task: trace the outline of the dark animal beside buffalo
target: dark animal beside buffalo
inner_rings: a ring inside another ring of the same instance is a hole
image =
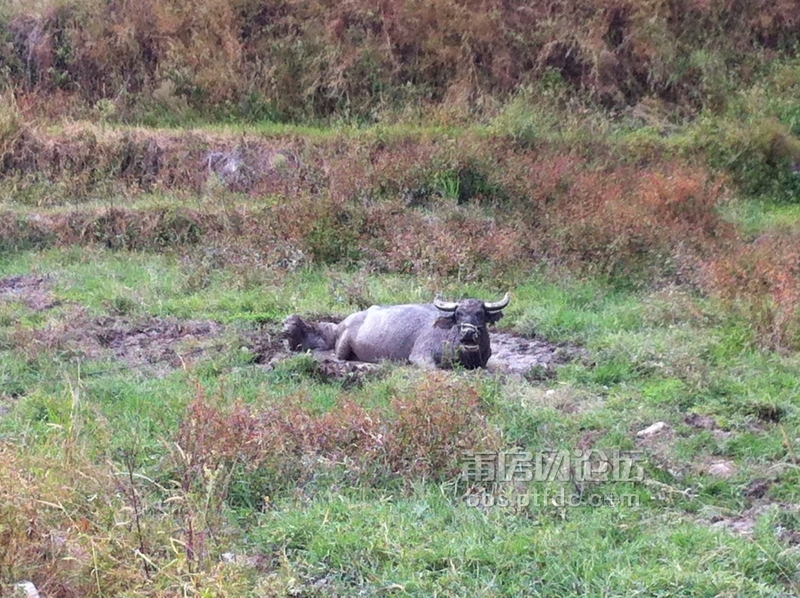
[[[289,316],[284,323],[286,336],[291,350],[334,350],[337,359],[376,362],[382,360],[407,361],[424,368],[449,368],[458,364],[467,369],[485,367],[491,355],[490,341],[487,326],[503,318],[502,310],[509,304],[510,298],[508,292],[499,302],[485,302],[475,299],[465,299],[458,302],[446,302],[436,298],[432,304],[412,304],[389,306],[373,306],[366,310],[351,315],[338,324],[324,322],[309,325],[297,315]]]

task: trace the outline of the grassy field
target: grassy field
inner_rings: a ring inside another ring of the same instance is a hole
[[[555,378],[534,382],[471,372],[431,374],[404,367],[388,367],[354,385],[327,379],[301,356],[268,368],[258,362],[258,341],[276,334],[280,317],[294,311],[346,313],[355,307],[335,294],[330,280],[357,281],[377,302],[422,300],[428,292],[414,278],[305,267],[277,281],[253,285],[223,266],[202,289],[194,289],[186,266],[174,255],[70,247],[7,255],[0,266],[0,280],[22,275],[36,281],[22,297],[2,302],[2,394],[3,584],[30,578],[48,595],[355,595],[790,595],[797,590],[798,495],[796,474],[798,357],[758,350],[746,322],[720,314],[709,301],[672,288],[649,291],[622,290],[597,282],[532,276],[517,288],[502,327],[584,347],[589,357],[559,367]],[[573,483],[489,488],[499,496],[509,492],[509,505],[478,504],[458,474],[461,451],[491,447],[567,450],[589,447],[643,451],[644,481],[588,484],[577,493]],[[221,328],[203,338],[174,335],[176,353],[191,356],[177,364],[147,343],[94,353],[89,339],[111,329],[132,337],[170,319],[220,321]],[[637,438],[637,432],[660,420],[670,427],[648,439]],[[492,288],[472,285],[457,289],[467,294],[492,295]],[[48,298],[30,307],[25,302],[35,288]]]
[[[800,591],[800,84],[796,9],[788,3],[606,2],[421,2],[341,3],[204,0],[150,3],[43,0],[0,5],[0,595],[25,595],[20,582],[32,581],[43,597],[160,596],[797,596]],[[289,314],[338,318],[373,304],[429,302],[435,294],[496,300],[507,290],[513,299],[494,331],[544,351],[550,360],[518,375],[494,371],[424,371],[400,364],[347,368],[286,352],[281,323]],[[496,481],[463,476],[475,454],[519,453],[547,459],[592,457],[590,473]],[[632,475],[603,477],[603,456],[634,459]]]

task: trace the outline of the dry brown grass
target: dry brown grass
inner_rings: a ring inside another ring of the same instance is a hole
[[[247,195],[255,198],[271,192],[279,199],[259,207],[257,202],[226,203],[226,197],[238,189],[238,180],[223,183],[219,202],[206,208],[84,208],[32,217],[4,218],[6,244],[17,238],[20,244],[98,243],[114,249],[165,249],[194,243],[199,239],[212,243],[235,237],[238,243],[253,243],[264,255],[288,246],[300,249],[312,262],[366,261],[373,269],[468,278],[508,273],[544,258],[590,267],[608,274],[649,274],[661,271],[680,243],[682,252],[700,253],[726,230],[713,209],[722,196],[722,186],[701,170],[678,163],[654,163],[641,169],[612,163],[596,165],[578,157],[558,155],[559,150],[518,150],[506,141],[462,139],[458,145],[425,140],[401,139],[393,143],[334,140],[295,150],[291,142],[281,151],[293,156],[293,165],[276,167],[243,160],[251,182]],[[107,170],[116,182],[132,190],[142,187],[142,177],[127,174],[141,160],[129,157],[130,137],[105,141],[101,150],[94,139],[87,144],[104,157],[88,163],[81,158],[94,154],[82,146],[73,159],[63,145],[53,167],[41,155],[31,169],[51,179],[80,179],[80,173]],[[163,144],[159,166],[155,162],[147,175],[167,192],[199,191],[198,181],[216,176],[201,156],[230,142],[207,140],[197,149],[182,152],[175,140]],[[254,142],[246,144],[252,156],[278,153],[280,139],[260,147]],[[140,139],[137,146],[150,146],[159,142]],[[28,167],[8,168],[12,176]]]
[[[754,330],[756,341],[766,347],[780,350],[797,349],[800,343],[800,247],[797,233],[778,233],[763,235],[751,243],[736,245],[727,252],[709,259],[704,265],[705,276],[704,287],[713,295],[720,298],[730,309],[746,318]]]
[[[96,102],[108,98],[117,113],[150,108],[177,114],[191,108],[210,114],[237,114],[250,117],[289,118],[326,117],[336,114],[373,118],[379,112],[413,103],[453,107],[466,112],[482,111],[526,85],[537,85],[543,74],[553,70],[574,92],[586,92],[608,106],[634,105],[649,95],[692,111],[724,104],[728,83],[718,70],[723,63],[735,77],[752,78],[762,60],[796,43],[800,11],[793,3],[753,2],[747,3],[650,0],[592,0],[516,2],[435,0],[347,2],[272,2],[217,0],[100,3],[90,0],[14,4],[7,9],[0,33],[8,42],[0,55],[15,85],[43,112],[85,112],[110,109]]]
[[[195,481],[202,472],[241,462],[251,471],[265,468],[276,473],[282,484],[305,483],[332,465],[347,464],[351,475],[366,481],[396,478],[409,482],[424,478],[446,479],[458,473],[461,451],[472,447],[497,448],[499,439],[482,412],[480,399],[473,385],[443,373],[429,374],[406,390],[396,392],[386,409],[369,410],[344,395],[334,408],[320,415],[307,408],[308,400],[303,396],[292,397],[275,406],[259,411],[237,404],[229,408],[220,408],[201,395],[189,406],[187,415],[180,427],[176,441],[184,458],[184,474]]]
[[[10,593],[10,583],[31,579],[43,595],[63,597],[98,595],[98,576],[102,576],[102,585],[108,591],[122,591],[127,588],[144,587],[148,580],[143,561],[136,555],[137,541],[131,525],[132,508],[117,492],[114,476],[103,468],[82,460],[55,463],[47,458],[25,457],[17,447],[2,443],[0,447],[0,520],[0,590]],[[49,475],[40,475],[45,469]]]
[[[621,167],[610,172],[586,172],[577,176],[567,196],[555,205],[548,215],[552,233],[556,240],[555,252],[601,273],[612,276],[641,274],[641,268],[649,275],[666,274],[690,283],[697,258],[716,250],[733,235],[732,227],[721,220],[714,208],[724,198],[722,185],[701,170],[684,165],[665,164],[642,168]]]

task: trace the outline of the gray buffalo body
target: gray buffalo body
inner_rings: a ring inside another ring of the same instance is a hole
[[[507,294],[500,302],[489,303],[474,299],[468,299],[453,303],[436,300],[431,304],[412,304],[388,306],[373,306],[366,310],[351,315],[338,324],[323,322],[311,325],[305,322],[296,314],[286,319],[285,328],[291,350],[333,350],[338,359],[377,362],[382,360],[407,361],[425,368],[462,366],[469,369],[485,367],[491,353],[490,341],[487,327],[502,317],[502,311],[510,302]]]

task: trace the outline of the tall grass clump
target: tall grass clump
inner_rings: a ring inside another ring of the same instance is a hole
[[[237,403],[229,407],[218,407],[201,395],[191,403],[177,433],[176,442],[181,455],[177,478],[184,479],[187,492],[194,480],[202,480],[205,472],[223,472],[218,490],[222,498],[227,498],[229,489],[236,500],[252,501],[254,487],[260,489],[263,496],[281,493],[297,486],[313,488],[316,478],[341,475],[352,483],[381,484],[411,483],[421,479],[447,479],[457,474],[462,451],[475,447],[496,448],[499,438],[482,411],[478,393],[471,385],[443,374],[430,374],[406,389],[396,389],[387,406],[370,410],[344,394],[328,412],[316,413],[304,405],[308,402],[301,395],[281,404],[255,409]]]
[[[0,164],[4,163],[7,158],[14,148],[15,143],[23,128],[22,116],[16,104],[14,96],[10,91],[6,91],[0,95]]]
[[[789,124],[772,117],[763,115],[744,120],[722,119],[703,119],[691,132],[694,151],[699,151],[711,167],[729,173],[731,181],[744,196],[773,201],[795,203],[800,201],[800,177],[797,171],[800,164],[800,140]]]
[[[12,596],[17,582],[31,581],[42,595],[69,598],[115,595],[174,595],[182,592],[242,595],[249,581],[239,568],[220,566],[220,551],[229,548],[235,537],[222,523],[222,504],[214,501],[218,482],[209,472],[196,473],[200,479],[188,491],[183,479],[165,480],[163,485],[141,471],[134,454],[120,462],[92,460],[80,450],[70,451],[58,439],[49,446],[50,452],[20,448],[4,442],[0,447],[0,594]]]
[[[776,233],[763,235],[751,243],[743,244],[724,254],[709,259],[705,264],[705,288],[713,295],[719,298],[734,313],[738,314],[752,331],[758,343],[767,348],[781,350],[796,350],[800,345],[800,252],[797,233]]]

